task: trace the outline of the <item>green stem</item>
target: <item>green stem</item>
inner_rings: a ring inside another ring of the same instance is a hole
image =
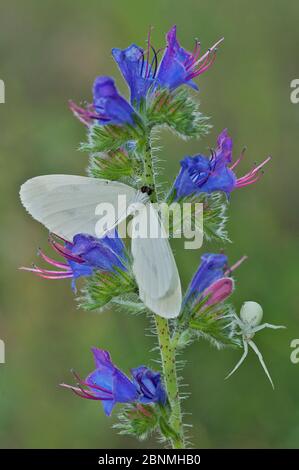
[[[184,440],[179,392],[178,387],[178,383],[176,367],[175,349],[172,344],[170,334],[168,320],[157,315],[155,315],[155,319],[158,338],[162,363],[163,372],[167,393],[171,408],[170,426],[176,433],[177,437],[171,439],[173,448],[177,449],[184,448]]]
[[[157,315],[155,315],[156,328],[159,344],[165,385],[171,408],[170,422],[169,423],[171,427],[175,432],[176,436],[171,438],[172,447],[176,449],[184,448],[184,440],[182,422],[181,410],[177,374],[176,367],[175,348],[172,342],[169,327],[168,320]],[[154,173],[153,168],[151,147],[150,144],[150,136],[148,136],[144,145],[144,175],[143,179],[144,185],[149,186],[152,190],[151,197],[151,202],[156,202],[157,198]]]
[[[152,154],[150,142],[150,136],[148,136],[144,144],[144,170],[143,181],[145,186],[149,186],[152,190],[151,197],[150,195],[151,201],[152,202],[157,202],[157,198],[155,182],[155,177],[153,169]]]

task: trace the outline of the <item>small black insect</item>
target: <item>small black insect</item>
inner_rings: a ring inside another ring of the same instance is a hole
[[[143,193],[147,193],[149,197],[152,194],[153,190],[153,189],[148,186],[142,186],[140,189],[141,192]]]

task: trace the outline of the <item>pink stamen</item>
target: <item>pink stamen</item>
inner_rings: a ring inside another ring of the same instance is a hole
[[[242,177],[237,179],[236,186],[236,187],[240,188],[241,187],[247,186],[256,182],[261,178],[261,174],[258,172],[271,160],[271,156],[267,157],[262,163],[252,169],[252,170]]]
[[[59,385],[64,388],[66,388],[72,390],[75,394],[81,398],[83,398],[97,401],[102,400],[100,401],[110,400],[110,397],[108,400],[108,398],[96,396],[92,394],[81,388],[72,386],[63,383]]]
[[[196,43],[193,54],[193,59],[195,63],[198,59],[200,55],[201,49],[201,44],[200,42],[196,40]]]
[[[198,66],[198,70],[200,70],[206,66],[209,62],[211,59],[211,55],[212,57],[213,52],[209,49],[205,55],[199,60],[197,61],[196,66],[197,68]]]
[[[54,238],[52,237],[54,237],[64,242],[65,243],[69,243],[69,240],[67,240],[62,237],[61,236],[51,232],[49,234],[49,238],[54,240]]]
[[[221,38],[220,40],[215,43],[212,47],[207,50],[207,52],[194,63],[194,66],[200,65],[200,64],[207,59],[212,52],[217,52],[217,48],[219,44],[221,44],[224,40],[224,38]]]
[[[61,255],[66,258],[70,260],[74,261],[78,263],[84,263],[84,260],[81,258],[72,254],[69,250],[62,245],[58,243],[50,237],[49,240],[50,243],[54,250]]]
[[[232,170],[239,165],[239,164],[243,158],[245,154],[246,149],[245,146],[241,153],[238,159],[231,165],[230,169]]]
[[[211,53],[210,51],[209,54],[206,58],[204,62],[198,66],[197,67],[193,66],[193,72],[188,75],[187,79],[192,79],[202,74],[210,68],[213,64],[216,58],[216,52]]]
[[[92,122],[89,116],[88,115],[88,111],[81,107],[71,100],[69,102],[69,107],[72,112],[77,119],[84,124],[84,125],[89,126]]]
[[[212,56],[212,53],[211,55],[208,62],[205,66],[203,65],[202,65],[195,71],[196,75],[197,76],[207,71],[213,64],[216,58],[216,52],[214,52]]]
[[[237,179],[236,188],[240,188],[245,187],[254,183],[255,183],[260,180],[262,175],[258,175],[256,178],[246,181],[248,182],[239,183]]]
[[[236,269],[246,260],[248,259],[248,256],[244,255],[243,257],[234,264],[228,269],[224,272],[224,276],[228,276],[229,275]]]
[[[27,267],[20,267],[19,270],[20,270],[41,274],[50,274],[62,276],[72,274],[72,272],[70,269],[68,272],[64,271],[59,271],[45,270],[40,268],[36,266],[35,266],[31,268]]]
[[[97,385],[95,384],[90,384],[82,380],[78,374],[73,370],[72,369],[72,373],[77,381],[82,385],[93,388],[97,390],[101,391],[107,394],[112,395],[112,392],[105,388]]]
[[[196,40],[194,49],[190,57],[186,59],[185,64],[186,70],[188,70],[193,66],[200,56],[201,46],[200,42]]]
[[[91,391],[84,389],[81,386],[81,384],[78,384],[79,387],[82,392],[83,393],[85,394],[87,398],[99,400],[103,400],[103,401],[107,400],[111,400],[111,397],[104,397],[97,395],[96,395]]]
[[[72,112],[73,112],[74,116],[80,120],[84,125],[89,126],[93,123],[93,120],[109,120],[109,117],[105,116],[106,115],[96,113],[94,109],[92,104],[88,104],[86,108],[81,107],[77,105],[77,104],[70,100],[69,103],[69,107]]]
[[[63,275],[68,274],[72,274],[72,271],[69,267],[67,271],[49,270],[42,268],[39,267],[35,265],[33,265],[33,270],[34,268],[37,273],[37,271],[43,274]]]
[[[40,249],[38,251],[38,255],[42,257],[43,260],[54,266],[59,267],[62,269],[64,269],[69,270],[69,266],[68,264],[59,262],[49,257]]]
[[[73,274],[71,273],[67,274],[63,273],[60,274],[62,275],[56,275],[44,274],[40,271],[36,269],[33,269],[21,267],[19,269],[27,271],[32,272],[37,275],[37,276],[45,279],[49,279],[54,280],[72,278],[73,276]]]
[[[210,55],[211,51],[209,49],[208,52],[198,60],[193,63],[192,66],[192,70],[193,70],[190,75],[195,76],[195,73],[197,73],[197,68],[199,69],[203,67],[207,64],[210,59]]]
[[[254,169],[253,173],[256,173],[257,172],[263,167],[271,160],[271,156],[268,157],[259,165]]]
[[[262,168],[271,160],[271,156],[269,156],[260,164],[256,167],[253,167],[252,170],[242,177],[238,179],[238,182],[243,183],[241,182],[245,182],[249,179],[256,175],[259,171]]]

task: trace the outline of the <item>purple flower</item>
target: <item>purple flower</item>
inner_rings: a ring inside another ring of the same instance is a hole
[[[123,50],[116,48],[112,49],[112,54],[119,67],[120,70],[130,89],[131,95],[131,103],[139,103],[142,98],[145,98],[149,89],[153,83],[155,78],[157,65],[157,54],[154,50],[154,58],[150,64],[149,54],[147,54],[148,59],[145,58],[145,53],[143,49],[132,43],[128,48]]]
[[[124,245],[116,230],[101,238],[96,238],[90,235],[84,234],[79,234],[75,235],[72,242],[63,241],[64,243],[59,242],[52,237],[50,237],[49,241],[52,247],[56,252],[64,257],[65,262],[59,262],[47,256],[43,251],[39,250],[39,254],[42,259],[60,270],[49,270],[35,266],[32,268],[21,267],[20,269],[32,272],[40,277],[48,279],[62,279],[69,278],[73,279],[72,284],[73,289],[75,290],[75,280],[82,276],[91,276],[95,270],[106,272],[115,272],[117,268],[126,271],[127,257]]]
[[[222,254],[204,253],[201,258],[201,262],[198,269],[192,279],[185,295],[184,301],[184,305],[188,304],[192,305],[198,302],[205,297],[209,296],[205,305],[213,305],[223,301],[232,293],[234,286],[233,280],[230,277],[231,273],[248,257],[243,257],[230,268],[228,266],[228,259],[226,255]]]
[[[166,401],[166,395],[161,382],[160,374],[154,372],[144,366],[132,369],[133,380],[131,380],[119,369],[112,363],[109,352],[96,348],[92,348],[92,352],[94,356],[96,368],[83,382],[77,374],[74,374],[79,386],[72,386],[65,384],[60,385],[72,390],[78,395],[83,398],[94,400],[102,401],[105,414],[109,417],[113,408],[116,403],[147,403],[161,402],[163,405]]]
[[[146,51],[134,44],[123,50],[116,48],[112,49],[112,54],[119,67],[120,71],[127,82],[131,92],[131,103],[138,104],[143,97],[145,99],[150,88],[153,92],[158,87],[167,88],[171,90],[185,84],[197,89],[197,85],[192,80],[197,76],[205,72],[211,66],[215,59],[217,47],[222,40],[219,41],[202,56],[200,58],[200,45],[197,41],[193,52],[189,52],[181,47],[176,37],[176,26],[173,26],[166,36],[167,44],[162,58],[160,64],[158,58],[159,52],[163,49],[157,50],[152,46],[150,36],[151,30],[149,31]]]
[[[197,89],[197,85],[193,81],[193,79],[208,70],[214,62],[218,45],[224,40],[220,40],[207,51],[204,55],[200,56],[201,48],[200,43],[196,41],[193,52],[190,52],[180,46],[176,36],[176,26],[174,25],[166,35],[167,45],[157,73],[157,81],[160,86],[173,89],[185,84]]]
[[[79,106],[71,101],[70,104],[70,108],[76,117],[87,126],[91,125],[95,122],[101,125],[111,124],[116,125],[120,125],[127,124],[134,125],[136,116],[135,112],[128,102],[119,94],[112,78],[103,76],[95,79],[93,87],[93,104],[89,104],[84,108]]]
[[[145,366],[140,366],[131,370],[131,372],[133,377],[133,381],[137,387],[140,395],[139,402],[147,404],[147,403],[158,402],[164,404],[166,403],[167,397],[166,393],[161,380],[161,374],[157,372],[154,372]]]
[[[175,181],[171,192],[174,196],[175,200],[185,197],[202,193],[211,193],[217,191],[223,191],[227,196],[236,188],[244,187],[257,181],[260,177],[260,169],[272,158],[269,157],[241,178],[237,178],[233,170],[238,164],[244,154],[244,151],[236,162],[230,166],[229,165],[232,161],[232,140],[225,128],[218,137],[216,150],[212,152],[210,159],[202,155],[192,156],[194,157],[187,156],[181,162],[181,169]]]

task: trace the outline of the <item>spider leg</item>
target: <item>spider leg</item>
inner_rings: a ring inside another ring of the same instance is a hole
[[[274,385],[270,375],[266,366],[264,362],[263,357],[261,353],[254,342],[250,340],[249,343],[249,344],[258,357],[261,364],[271,384],[273,389],[274,389]]]
[[[282,329],[286,328],[286,326],[276,325],[271,324],[267,323],[265,323],[263,324],[258,326],[254,328],[253,327],[253,332],[255,333],[265,328],[276,329]]]
[[[244,352],[241,358],[234,368],[233,369],[225,378],[225,380],[229,378],[240,366],[245,359],[248,353],[248,347],[247,340],[246,342],[243,338],[243,342]]]
[[[241,319],[235,314],[234,313],[235,320],[239,327],[242,329],[244,325]]]

